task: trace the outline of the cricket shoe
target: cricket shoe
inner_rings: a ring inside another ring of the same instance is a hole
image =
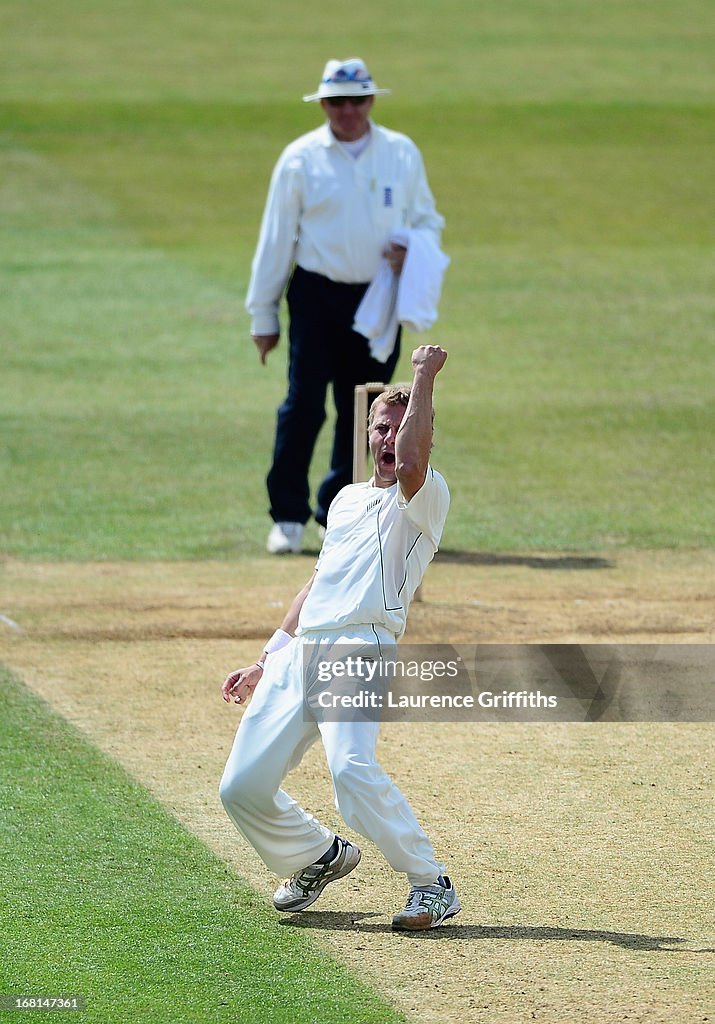
[[[304,525],[298,522],[284,522],[275,522],[268,536],[266,547],[268,552],[272,554],[280,554],[297,553],[301,552]]]
[[[405,908],[393,916],[392,928],[396,930],[424,930],[438,927],[446,920],[460,913],[461,906],[455,889],[449,877],[441,875],[437,882],[427,886],[413,887],[410,891]]]
[[[361,858],[361,851],[357,846],[337,835],[338,851],[334,858],[326,863],[316,862],[299,871],[279,886],[272,899],[277,911],[298,912],[310,907],[318,898],[328,884],[349,874],[358,864]]]

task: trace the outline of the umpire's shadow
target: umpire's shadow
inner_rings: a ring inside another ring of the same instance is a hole
[[[689,941],[683,937],[659,936],[594,929],[564,928],[545,926],[497,926],[465,925],[449,922],[439,928],[415,932],[403,931],[393,932],[389,922],[370,920],[383,916],[376,912],[369,913],[328,911],[306,911],[280,919],[283,926],[320,930],[349,931],[368,933],[391,933],[396,936],[424,940],[428,939],[441,941],[453,939],[478,940],[605,942],[627,949],[641,951],[684,952],[713,953],[712,949],[679,948],[675,945]]]

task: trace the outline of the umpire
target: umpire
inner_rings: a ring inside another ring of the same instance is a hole
[[[282,153],[272,175],[245,305],[252,318],[251,332],[262,364],[281,336],[277,309],[286,286],[289,317],[288,395],[278,411],[273,460],[267,479],[272,525],[266,549],[275,554],[301,551],[304,528],[311,515],[308,474],[315,443],[324,420],[327,385],[332,384],[336,422],[330,469],[319,488],[314,516],[320,526],[325,526],[328,508],[336,493],[352,480],[354,385],[371,380],[390,381],[399,357],[400,339],[385,363],[371,357],[367,340],[352,329],[354,314],[384,255],[399,274],[406,250],[390,242],[390,234],[403,227],[431,232],[438,244],[444,222],[436,210],[419,150],[409,137],[377,125],[370,118],[375,96],[390,92],[377,87],[362,59],[329,60],[317,91],[303,100],[320,102],[327,123],[292,142]]]

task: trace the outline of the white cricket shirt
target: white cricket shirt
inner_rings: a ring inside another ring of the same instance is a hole
[[[382,252],[393,232],[400,228],[419,228],[433,232],[438,245],[445,220],[437,213],[419,149],[409,137],[370,122],[370,142],[357,158],[350,155],[334,136],[327,123],[291,143],[282,153],[272,175],[245,305],[252,317],[252,333],[262,335],[279,333],[278,307],[294,264],[340,283],[368,283],[378,271]]]
[[[429,466],[424,485],[408,503],[396,484],[389,488],[375,488],[371,482],[348,485],[340,491],[330,506],[325,537],[317,566],[317,573],[301,611],[297,632],[334,628],[343,625],[382,625],[399,640],[405,630],[408,607],[429,563],[437,550],[450,504],[449,490],[443,477]]]

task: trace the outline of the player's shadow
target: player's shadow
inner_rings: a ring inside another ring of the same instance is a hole
[[[435,563],[487,566],[523,566],[540,570],[596,570],[614,568],[616,564],[612,560],[598,556],[579,556],[573,555],[547,556],[514,555],[491,552],[470,551],[453,549],[439,549],[434,558]],[[307,546],[302,549],[301,556],[310,558],[317,557],[320,552],[319,546]]]
[[[399,936],[417,939],[447,940],[456,939],[477,941],[483,940],[539,941],[606,942],[627,949],[641,951],[686,952],[698,952],[713,953],[712,949],[681,949],[672,947],[687,942],[686,938],[669,936],[659,936],[594,929],[566,928],[543,926],[497,926],[463,925],[452,922],[436,929],[419,932],[398,932]],[[369,920],[381,916],[378,912],[369,913],[326,911],[306,911],[280,920],[282,925],[291,927],[332,931],[349,931],[371,933],[393,932],[389,922]]]
[[[596,556],[579,556],[571,555],[549,556],[513,555],[500,553],[443,549],[436,552],[434,563],[446,563],[485,566],[523,566],[535,569],[547,570],[551,569],[564,570],[593,570],[614,568],[615,563],[607,558]]]

